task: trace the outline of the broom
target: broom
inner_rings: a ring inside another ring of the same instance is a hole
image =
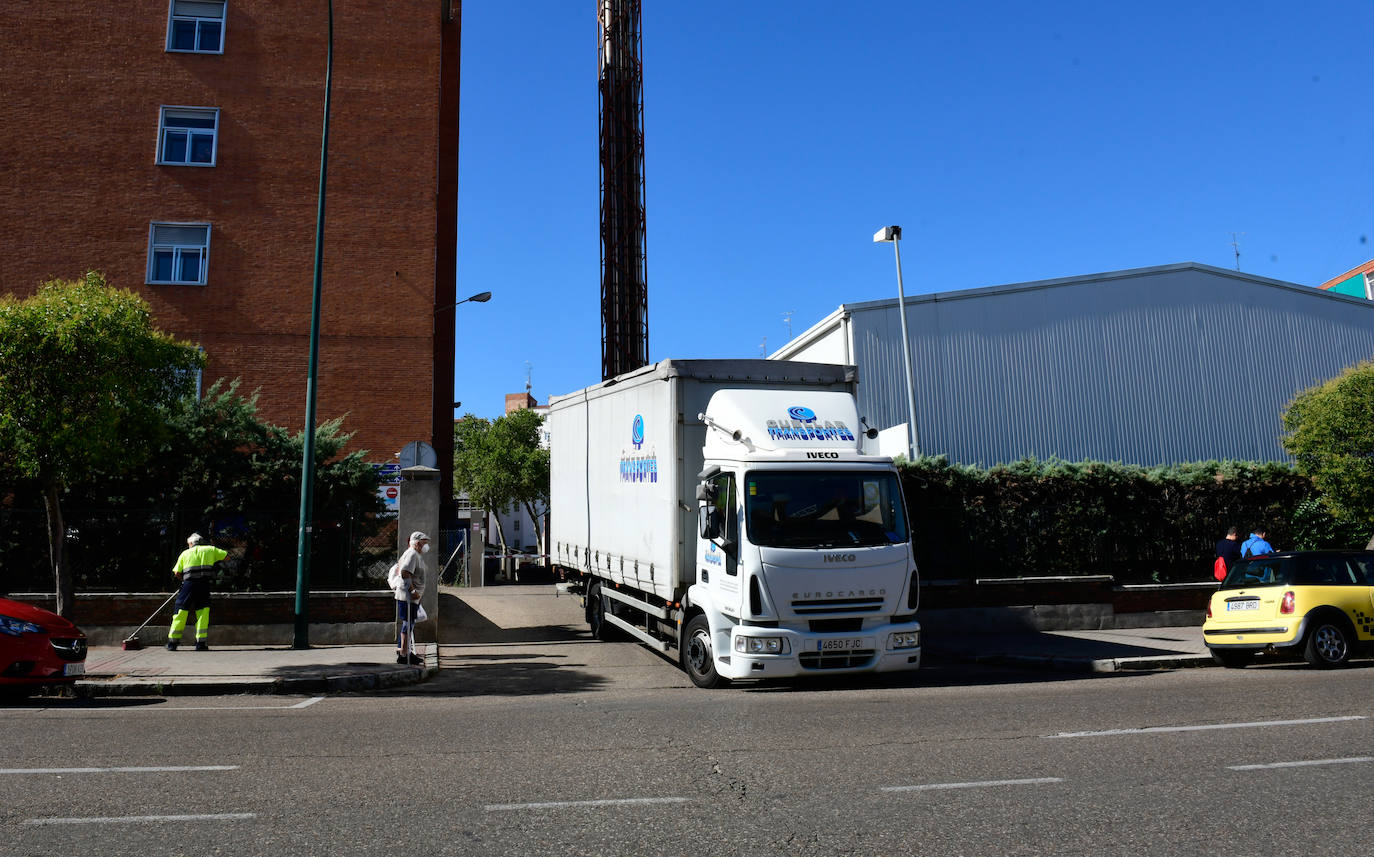
[[[167,600],[162,603],[135,632],[122,641],[122,650],[139,650],[144,647],[137,635],[141,631],[161,612],[163,608],[175,598],[178,593],[173,593]]]

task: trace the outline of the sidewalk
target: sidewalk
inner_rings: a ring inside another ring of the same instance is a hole
[[[968,663],[995,664],[1063,672],[1106,672],[1214,666],[1215,662],[1206,647],[1200,626],[1084,631],[1057,631],[928,636],[924,644],[928,658]]]
[[[209,652],[196,652],[190,644],[175,652],[169,651],[158,641],[140,650],[126,651],[118,647],[92,647],[87,654],[85,677],[74,685],[77,696],[153,696],[243,694],[313,694],[372,690],[419,682],[437,670],[437,653],[435,644],[418,645],[416,652],[427,660],[424,668],[396,664],[393,644],[323,646],[300,650],[283,647],[245,646],[212,647]]]
[[[196,652],[185,644],[178,652],[169,652],[157,641],[145,641],[146,648],[130,652],[117,647],[93,647],[86,660],[86,677],[75,684],[79,696],[224,694],[245,693],[313,694],[373,690],[421,682],[438,671],[439,645],[426,643],[417,651],[427,660],[424,668],[395,665],[392,645],[328,645],[302,650],[278,646],[214,646],[210,652]],[[1083,673],[1169,669],[1214,665],[1197,626],[1091,631],[1021,631],[1009,633],[927,634],[924,642],[926,662],[998,664],[1027,669]],[[468,657],[490,649],[509,659],[512,641],[539,641],[542,646],[586,643],[586,628],[576,599],[553,597],[551,587],[503,586],[453,592],[457,600],[443,638],[445,646],[459,646]]]

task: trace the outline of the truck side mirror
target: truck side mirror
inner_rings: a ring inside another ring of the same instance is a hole
[[[699,510],[699,533],[701,538],[713,540],[720,538],[723,527],[722,517],[717,510],[710,506],[702,506]]]
[[[703,501],[709,503],[713,503],[717,495],[717,487],[714,482],[703,481],[699,483],[696,488],[696,500]]]

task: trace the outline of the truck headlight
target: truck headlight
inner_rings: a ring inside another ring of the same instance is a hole
[[[889,638],[889,649],[905,649],[916,648],[920,646],[920,631],[913,632],[900,632],[891,634]]]
[[[788,650],[784,639],[780,637],[736,636],[734,642],[735,652],[747,654],[766,654],[775,655],[784,653]]]

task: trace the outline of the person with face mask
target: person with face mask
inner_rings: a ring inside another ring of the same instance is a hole
[[[408,548],[397,563],[398,576],[401,581],[394,591],[397,604],[397,620],[399,626],[397,664],[424,665],[424,660],[413,652],[413,634],[417,611],[424,588],[424,564],[423,555],[430,551],[429,538],[423,532],[417,531],[411,534]]]

